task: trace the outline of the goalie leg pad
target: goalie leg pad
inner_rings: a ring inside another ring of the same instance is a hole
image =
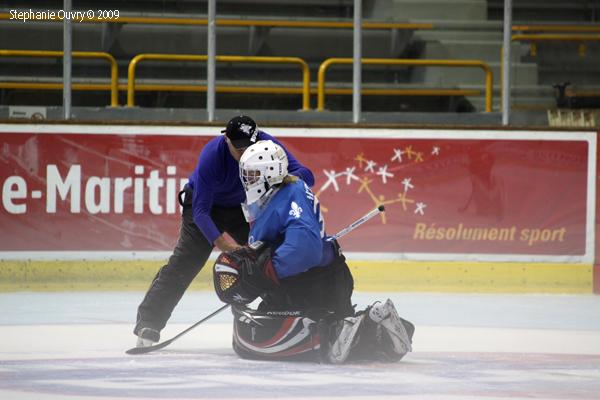
[[[330,345],[327,361],[337,364],[347,362],[369,360],[388,362],[395,362],[399,360],[412,350],[412,336],[414,332],[414,326],[409,322],[399,317],[393,303],[389,300],[382,304],[378,302],[357,314],[356,317],[348,318],[337,322],[333,325],[344,323],[337,330],[333,329],[335,340],[329,340]]]
[[[369,313],[369,318],[382,327],[382,335],[388,336],[382,339],[383,346],[388,340],[391,345],[391,349],[400,359],[407,353],[412,351],[412,339],[415,329],[413,324],[408,321],[403,319],[399,316],[395,307],[392,301],[389,298],[384,304],[377,303],[370,308]]]
[[[318,356],[320,347],[320,337],[317,331],[317,325],[315,321],[305,316],[299,311],[269,311],[265,312],[244,308],[232,307],[234,318],[233,348],[240,357],[248,359],[295,360],[311,360]]]
[[[332,330],[332,335],[327,354],[327,361],[334,364],[340,364],[345,362],[348,358],[352,349],[355,347],[360,337],[359,332],[363,326],[363,322],[366,316],[365,313],[356,317],[349,317],[339,321],[336,321],[330,329]]]

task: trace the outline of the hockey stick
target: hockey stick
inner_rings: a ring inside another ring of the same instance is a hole
[[[205,317],[191,326],[170,339],[154,345],[145,347],[135,347],[126,351],[127,354],[134,355],[144,354],[164,348],[182,336],[207,320],[228,308],[231,304],[226,304]],[[385,210],[385,206],[381,205],[376,208],[354,222],[331,237],[329,240],[335,240],[347,234],[376,215]]]
[[[161,349],[167,346],[176,340],[202,323],[228,308],[231,304],[226,304],[210,314],[178,334],[172,338],[161,343],[156,344],[151,346],[143,347],[135,347],[130,349],[125,352],[131,355],[143,354],[151,352],[156,350]]]
[[[385,211],[385,205],[380,205],[374,209],[345,228],[336,234],[332,236],[329,240],[335,240],[345,235],[372,218],[381,212]]]

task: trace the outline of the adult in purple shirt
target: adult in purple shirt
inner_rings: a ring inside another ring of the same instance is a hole
[[[160,334],[175,307],[192,281],[204,265],[215,245],[220,251],[231,251],[248,242],[249,226],[244,216],[241,205],[245,198],[245,192],[239,177],[239,160],[245,149],[259,140],[271,140],[283,147],[286,152],[289,163],[288,169],[290,174],[298,176],[311,187],[314,183],[314,177],[311,171],[298,162],[280,142],[272,136],[258,129],[254,120],[247,116],[236,116],[229,121],[222,135],[209,141],[201,151],[197,165],[189,178],[189,182],[179,196],[179,201],[183,208],[179,239],[167,264],[159,270],[138,309],[136,325],[134,329],[138,346],[149,346],[159,341]]]

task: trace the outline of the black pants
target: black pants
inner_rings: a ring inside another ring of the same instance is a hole
[[[133,331],[136,335],[142,327],[149,327],[159,331],[163,329],[173,310],[194,278],[205,264],[213,248],[213,244],[206,239],[193,220],[191,203],[192,199],[192,194],[190,190],[180,193],[180,201],[183,207],[179,239],[167,264],[159,270],[138,309],[136,326]],[[246,244],[249,232],[249,227],[244,217],[241,207],[225,208],[214,206],[211,212],[211,217],[220,231],[229,233],[239,244]],[[181,198],[183,193],[185,199]]]
[[[315,267],[297,276],[280,280],[280,285],[278,289],[268,293],[259,306],[259,311],[282,310],[293,310],[302,311],[311,318],[317,320],[328,314],[332,317],[343,318],[354,315],[354,309],[351,301],[354,285],[353,277],[345,261],[345,257],[339,253],[333,262],[325,267]]]

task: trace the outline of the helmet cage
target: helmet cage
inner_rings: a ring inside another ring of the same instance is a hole
[[[247,148],[240,159],[239,168],[240,178],[246,193],[246,202],[250,204],[255,202],[264,196],[272,186],[281,183],[287,174],[288,162],[287,156],[282,147],[271,141],[268,140],[264,141],[260,141]]]

